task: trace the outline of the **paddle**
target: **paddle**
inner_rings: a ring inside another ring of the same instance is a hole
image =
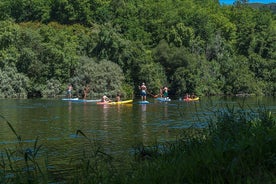
[[[150,93],[149,93],[152,97],[157,98],[158,96],[159,95],[154,95]]]

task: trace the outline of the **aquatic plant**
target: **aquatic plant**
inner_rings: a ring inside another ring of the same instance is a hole
[[[4,117],[0,114],[0,118],[4,120],[11,130],[16,137],[17,141],[17,146],[13,149],[9,148],[5,148],[4,152],[1,152],[0,177],[0,183],[45,183],[47,180],[47,172],[45,172],[46,166],[45,167],[46,162],[42,162],[38,159],[38,155],[41,149],[42,145],[38,145],[38,136],[30,147],[26,142],[24,142],[20,135],[18,135],[10,122]]]
[[[77,129],[76,134],[78,136],[82,136],[88,141],[88,145],[83,149],[83,152],[82,157],[74,159],[71,163],[75,169],[72,172],[71,179],[72,183],[109,183],[114,177],[116,173],[116,169],[113,164],[113,157],[110,155],[104,152],[102,145],[98,142],[86,136],[86,134],[82,131]]]
[[[47,156],[38,155],[43,145],[38,145],[38,138],[36,138],[32,147],[26,147],[23,140],[16,132],[9,121],[2,116],[0,116],[8,125],[18,140],[18,145],[15,150],[7,149],[1,154],[0,163],[0,183],[47,183],[51,182],[72,183],[143,183],[275,183],[276,179],[276,121],[271,112],[262,106],[256,110],[243,108],[245,106],[233,107],[227,106],[213,111],[207,128],[200,128],[192,127],[184,130],[174,142],[156,143],[151,146],[147,146],[140,144],[134,147],[134,151],[128,155],[124,155],[119,159],[114,157],[106,152],[100,142],[90,138],[81,130],[76,130],[76,136],[84,138],[83,153],[81,157],[72,159],[68,166],[72,169],[67,169],[59,178],[55,178],[52,172],[48,168]]]
[[[137,165],[130,183],[274,183],[276,178],[275,174],[276,168],[276,129],[275,118],[273,118],[271,112],[265,109],[259,109],[257,113],[251,109],[249,111],[240,107],[226,107],[213,112],[214,113],[208,129],[205,131],[197,131],[197,134],[188,132],[196,130],[186,130],[180,138],[176,142],[169,144],[170,151],[154,160],[145,160],[144,164]]]

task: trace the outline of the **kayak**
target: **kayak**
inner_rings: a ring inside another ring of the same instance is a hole
[[[138,104],[149,104],[151,102],[147,101],[138,101]]]
[[[99,101],[101,102],[97,102],[97,104],[108,104],[110,102],[105,102]]]
[[[124,100],[122,101],[114,102],[110,102],[107,104],[113,104],[111,105],[120,104],[124,104],[131,103],[134,101],[132,100]]]
[[[106,102],[99,101],[101,102],[97,102],[97,104],[109,104],[111,102],[105,101]]]
[[[157,98],[158,101],[163,102],[167,102],[172,100],[169,98]]]
[[[131,103],[134,101],[132,100],[122,100],[124,101],[112,102],[100,102],[102,101],[98,102],[96,103],[98,104],[108,104],[112,105],[119,104],[126,104]]]
[[[97,102],[101,101],[101,99],[89,100],[85,99],[73,98],[64,98],[61,100],[65,101],[80,102]]]
[[[192,101],[198,101],[199,99],[199,97],[194,97],[196,98],[184,98],[183,100],[187,102]]]

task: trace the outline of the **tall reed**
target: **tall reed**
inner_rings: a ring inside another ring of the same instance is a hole
[[[31,148],[22,140],[21,136],[17,134],[11,123],[4,117],[0,114],[0,118],[4,120],[7,125],[8,125],[12,132],[16,136],[17,144],[14,149],[8,148],[4,149],[4,152],[1,152],[0,177],[0,183],[38,183],[36,182],[43,183],[47,183],[48,178],[47,173],[45,170],[46,167],[43,162],[38,161],[37,157],[42,145],[38,145],[38,138],[35,139],[34,143]]]
[[[1,154],[0,165],[0,183],[53,183],[57,182],[66,183],[118,183],[122,184],[127,183],[215,183],[266,183],[271,184],[276,183],[276,121],[271,112],[264,107],[260,107],[258,110],[246,109],[242,106],[238,107],[230,106],[217,110],[213,111],[213,116],[209,119],[207,128],[199,128],[193,127],[184,130],[182,134],[174,142],[158,143],[152,146],[143,146],[142,144],[135,147],[131,159],[127,156],[123,159],[119,160],[106,153],[100,143],[88,137],[81,130],[77,130],[76,135],[84,137],[88,144],[83,150],[83,154],[80,158],[76,158],[68,163],[73,169],[68,171],[67,176],[61,180],[57,180],[51,176],[47,163],[47,156],[42,163],[38,158],[38,154],[43,145],[38,145],[38,137],[35,141],[32,147],[27,147],[9,122],[2,116],[0,116],[8,125],[18,140],[18,146],[14,149],[5,149],[5,152]]]
[[[132,178],[126,183],[272,183],[276,182],[276,127],[275,118],[273,118],[271,112],[261,107],[257,112],[239,107],[229,106],[213,112],[213,116],[210,121],[208,129],[204,131],[192,129],[184,131],[182,136],[174,143],[167,145],[169,151],[155,159],[147,160],[134,166]]]

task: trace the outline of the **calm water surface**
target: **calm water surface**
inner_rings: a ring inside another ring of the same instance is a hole
[[[76,131],[80,130],[88,137],[101,143],[107,152],[112,154],[128,152],[136,145],[142,144],[146,145],[150,145],[156,142],[162,142],[175,140],[182,130],[190,127],[203,128],[206,126],[209,114],[211,116],[210,110],[218,109],[227,104],[232,105],[246,104],[246,108],[250,108],[254,109],[262,105],[271,110],[275,117],[276,109],[276,99],[273,97],[249,97],[245,98],[237,97],[229,98],[214,97],[210,98],[203,98],[198,102],[186,102],[175,100],[170,102],[162,103],[158,102],[153,99],[149,99],[150,104],[143,105],[135,103],[131,104],[113,105],[98,105],[95,103],[82,103],[68,102],[58,99],[44,100],[40,99],[30,100],[16,100],[4,99],[0,100],[0,115],[10,122],[18,135],[31,147],[38,136],[39,144],[43,145],[42,151],[48,154],[50,159],[54,162],[66,162],[73,157],[79,157],[82,153],[83,148],[87,141],[82,137],[76,135]],[[15,136],[5,121],[1,117],[0,142],[1,153],[4,148],[13,148],[18,144]]]

